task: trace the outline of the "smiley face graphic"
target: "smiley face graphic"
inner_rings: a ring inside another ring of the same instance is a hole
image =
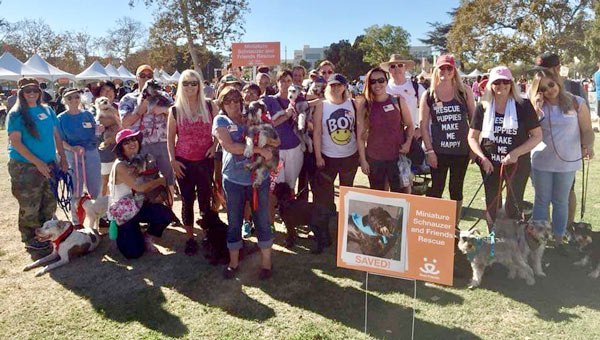
[[[344,145],[348,144],[351,140],[353,129],[354,120],[352,116],[350,111],[340,108],[332,113],[326,121],[330,137],[335,144],[340,145]]]

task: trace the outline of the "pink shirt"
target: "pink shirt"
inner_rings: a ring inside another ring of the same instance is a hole
[[[401,112],[394,106],[390,95],[386,101],[382,102],[373,102],[370,110],[369,119],[369,131],[367,141],[366,153],[368,157],[378,161],[388,161],[398,159],[400,147],[405,141],[404,125],[403,125]]]
[[[175,147],[175,153],[177,157],[180,157],[190,161],[198,161],[206,159],[206,153],[213,143],[211,132],[212,124],[212,116],[210,122],[204,122],[200,117],[195,123],[186,119],[177,119],[177,139]]]

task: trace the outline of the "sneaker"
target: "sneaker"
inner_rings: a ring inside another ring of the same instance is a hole
[[[249,237],[252,233],[252,227],[253,225],[251,221],[244,221],[242,227],[242,237],[245,238]]]
[[[198,249],[198,244],[194,238],[191,238],[186,241],[185,254],[189,256],[192,256],[196,254]]]
[[[272,277],[273,271],[273,266],[271,266],[271,269],[261,268],[259,274],[259,279],[262,280],[266,280]]]
[[[41,242],[35,239],[32,240],[26,243],[25,248],[29,249],[38,250],[42,250],[51,249],[52,247],[50,243],[50,241]]]
[[[227,280],[234,278],[239,266],[234,268],[229,266],[227,266],[224,271],[223,273],[224,279],[228,279]]]

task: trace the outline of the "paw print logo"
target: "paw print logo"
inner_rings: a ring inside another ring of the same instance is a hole
[[[427,274],[436,275],[440,273],[440,271],[436,269],[437,260],[433,258],[431,262],[428,261],[428,258],[425,257],[423,258],[424,264],[421,268],[420,266],[419,269],[422,273]]]

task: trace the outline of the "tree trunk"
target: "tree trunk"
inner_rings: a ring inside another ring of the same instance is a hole
[[[198,72],[203,72],[200,68],[198,57],[196,51],[194,47],[194,40],[192,34],[188,16],[188,11],[187,0],[179,0],[180,8],[185,31],[185,34],[187,38],[189,51],[192,58],[193,63],[194,67],[194,70]]]

